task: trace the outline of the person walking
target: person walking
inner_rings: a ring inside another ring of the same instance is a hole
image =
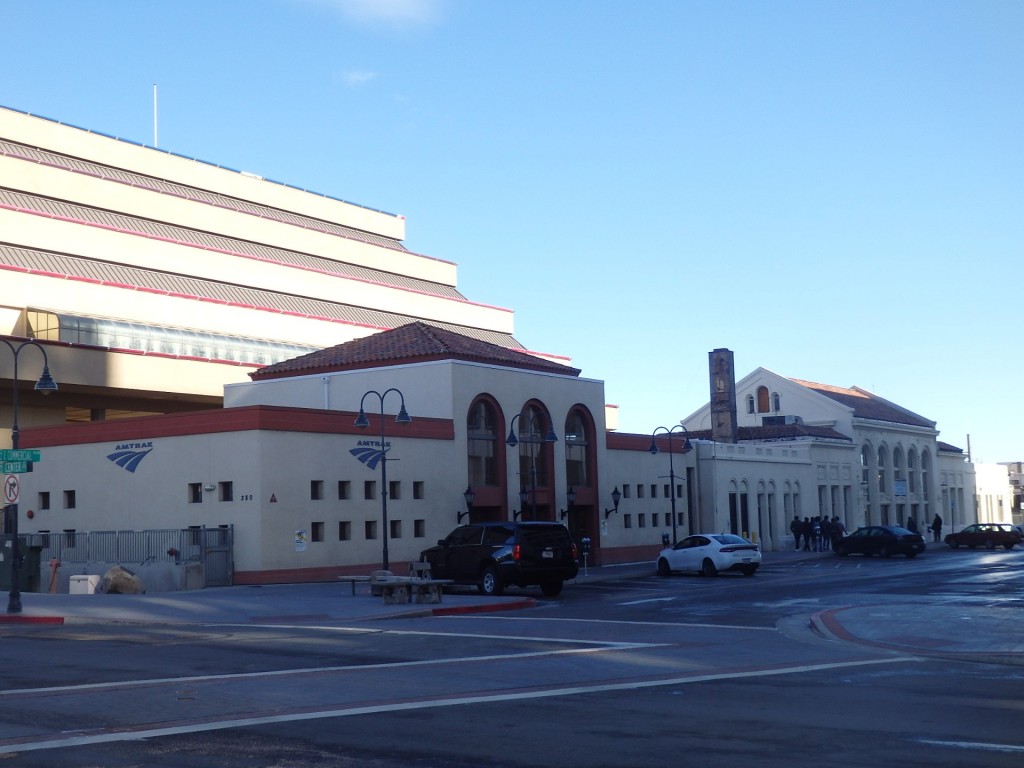
[[[800,542],[802,529],[802,525],[799,519],[799,516],[794,516],[793,520],[790,525],[790,530],[794,537],[795,550],[800,551]]]
[[[941,533],[943,522],[939,514],[936,514],[929,529],[933,532],[933,542],[941,542]]]
[[[803,551],[811,551],[811,541],[813,532],[813,528],[809,517],[805,517],[803,522],[801,525],[801,530],[804,540]]]
[[[840,539],[845,535],[845,526],[838,516],[834,516],[832,522],[831,529],[833,550],[835,547],[835,542]]]
[[[827,551],[831,550],[832,532],[831,520],[826,514],[821,519],[821,543],[822,551]]]

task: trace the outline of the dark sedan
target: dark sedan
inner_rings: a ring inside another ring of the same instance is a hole
[[[945,538],[946,543],[951,549],[962,545],[972,548],[982,546],[990,550],[1000,546],[1011,549],[1022,542],[1022,534],[1019,529],[1009,524],[991,523],[976,523],[965,527],[959,532],[948,534]]]
[[[904,554],[910,559],[925,550],[925,542],[921,535],[898,526],[868,526],[859,528],[848,536],[836,540],[833,547],[836,554],[842,558],[851,554],[876,555],[883,557],[888,557],[894,554]]]

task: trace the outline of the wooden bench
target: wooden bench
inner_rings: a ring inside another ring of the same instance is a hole
[[[353,597],[356,593],[356,583],[369,583],[371,579],[371,576],[361,575],[351,575],[353,576],[346,575],[346,576],[337,576],[338,581],[343,582],[347,582],[351,584],[352,593]]]

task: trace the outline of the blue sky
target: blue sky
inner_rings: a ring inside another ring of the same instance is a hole
[[[459,287],[470,300],[514,309],[516,337],[533,350],[569,355],[586,377],[602,379],[625,431],[648,432],[688,415],[708,400],[707,352],[723,346],[734,350],[739,377],[761,366],[790,377],[867,389],[938,422],[942,440],[971,450],[977,461],[1024,461],[1024,417],[1015,396],[1022,383],[1020,272],[1024,238],[1024,4],[1015,0],[917,1],[545,0],[151,0],[0,0],[5,32],[5,66],[0,74],[0,104],[146,143],[153,141],[152,88],[158,83],[160,147],[406,216],[408,248],[459,264]]]

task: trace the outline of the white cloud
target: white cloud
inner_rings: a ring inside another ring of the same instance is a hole
[[[378,78],[379,74],[375,72],[364,70],[348,70],[336,74],[336,79],[345,85],[351,87],[358,87]]]
[[[341,13],[345,17],[360,24],[382,24],[394,26],[430,25],[440,18],[443,0],[304,0],[302,1]]]

